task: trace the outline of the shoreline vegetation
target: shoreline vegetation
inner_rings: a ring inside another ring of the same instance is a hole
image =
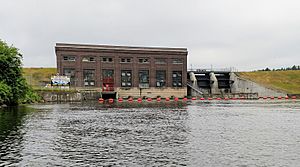
[[[28,85],[22,73],[22,55],[16,47],[10,46],[6,43],[0,39],[0,72],[1,70],[0,77],[0,106],[14,106],[25,103],[31,103],[40,101],[41,97],[32,89],[30,85]]]

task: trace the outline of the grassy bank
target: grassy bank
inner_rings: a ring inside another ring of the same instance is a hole
[[[265,86],[271,88],[277,89],[288,93],[295,94],[300,94],[300,70],[292,70],[290,71],[267,71],[247,72],[242,72],[238,73],[239,76],[246,79],[250,80]]]
[[[57,69],[55,68],[23,68],[23,75],[29,85],[30,85],[34,88],[42,87],[46,85],[48,83],[50,83],[51,76],[55,75],[57,73]]]

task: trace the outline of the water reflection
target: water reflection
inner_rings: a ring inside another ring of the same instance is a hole
[[[24,132],[23,129],[24,118],[27,114],[29,112],[28,108],[24,107],[25,106],[21,107],[9,107],[0,109],[0,162],[0,166],[8,165],[13,164],[17,164],[21,161],[22,157],[20,152],[23,148],[22,144]]]

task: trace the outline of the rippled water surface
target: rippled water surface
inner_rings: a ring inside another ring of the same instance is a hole
[[[24,107],[0,109],[0,166],[141,166],[299,166],[300,162],[300,101],[286,101],[221,101],[177,103],[162,103],[130,104],[126,103],[111,105],[92,103],[59,104],[35,105]]]

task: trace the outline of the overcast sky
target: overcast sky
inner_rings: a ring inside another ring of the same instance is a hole
[[[0,11],[0,39],[19,48],[24,57],[24,67],[56,67],[56,61],[54,47],[56,42],[119,45],[142,46],[183,47],[187,47],[189,52],[188,57],[188,66],[204,68],[217,68],[236,67],[239,71],[261,69],[267,67],[274,68],[285,67],[300,64],[300,0],[295,0],[5,0],[1,0]]]

